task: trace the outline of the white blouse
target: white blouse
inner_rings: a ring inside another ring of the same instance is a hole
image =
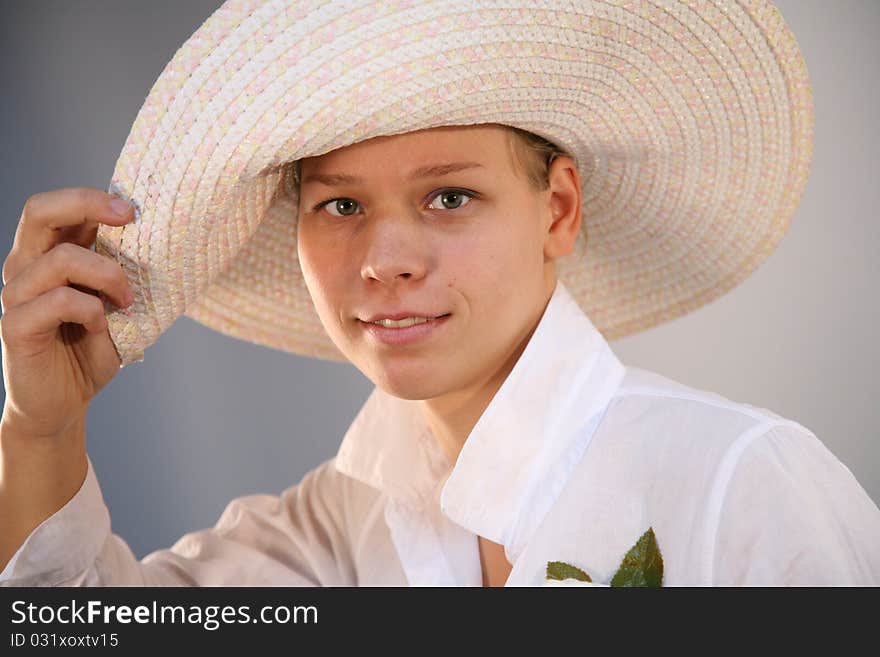
[[[473,429],[454,464],[450,463],[421,416],[417,402],[400,400],[375,388],[348,430],[338,452],[279,495],[250,495],[231,500],[214,527],[186,534],[170,548],[156,551],[138,561],[124,540],[111,532],[110,517],[91,463],[80,491],[62,508],[34,529],[0,575],[1,585],[481,586],[482,579],[477,535],[503,545],[512,568],[507,586],[542,586],[548,561],[563,561],[586,571],[596,583],[609,583],[627,550],[652,526],[664,563],[663,585],[880,585],[880,511],[850,472],[808,429],[769,411],[684,386],[652,372],[623,366],[562,283],[558,284],[541,320],[515,367]]]

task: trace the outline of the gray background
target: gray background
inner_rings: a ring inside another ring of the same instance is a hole
[[[777,3],[801,44],[815,88],[816,142],[812,174],[800,208],[780,248],[739,288],[687,317],[611,344],[624,363],[653,370],[689,385],[772,410],[806,425],[847,465],[875,501],[880,500],[880,408],[876,378],[880,358],[875,331],[880,321],[876,248],[880,247],[877,108],[880,104],[879,48],[880,3],[872,1],[785,0]],[[187,531],[211,526],[232,497],[257,492],[278,493],[336,452],[344,432],[373,386],[352,366],[299,357],[234,340],[183,317],[146,353],[146,361],[125,368],[94,400],[88,418],[88,448],[111,512],[114,531],[127,540],[138,557],[170,544]],[[85,1],[5,0],[0,5],[0,223],[0,252],[8,254],[23,203],[33,192],[83,185],[106,190],[120,148],[150,87],[172,54],[220,3],[216,0]]]

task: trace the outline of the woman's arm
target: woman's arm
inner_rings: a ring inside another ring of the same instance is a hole
[[[40,524],[29,536],[0,575],[0,586],[289,586],[357,585],[343,524],[340,520],[341,498],[333,461],[327,461],[305,475],[300,483],[283,491],[281,495],[251,495],[231,500],[214,527],[186,534],[170,548],[156,551],[139,561],[123,538],[112,533],[109,514],[90,460],[87,475],[81,488],[63,508]]]

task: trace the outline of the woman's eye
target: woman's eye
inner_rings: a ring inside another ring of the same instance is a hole
[[[456,209],[465,205],[474,197],[470,194],[461,190],[446,190],[433,197],[432,203],[427,206],[431,209]],[[435,207],[433,202],[440,198],[441,207]]]
[[[464,206],[475,196],[471,193],[460,190],[444,190],[434,196],[428,207],[434,210],[453,210]],[[331,216],[342,217],[354,215],[360,210],[359,204],[350,198],[338,198],[319,203],[314,210],[326,209]]]
[[[332,216],[349,216],[356,213],[358,206],[357,202],[352,199],[346,198],[342,198],[338,199],[334,199],[326,202],[323,205]]]

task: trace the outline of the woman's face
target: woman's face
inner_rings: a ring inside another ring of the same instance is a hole
[[[428,399],[480,385],[518,357],[542,313],[555,284],[554,257],[561,254],[559,242],[570,238],[569,253],[577,230],[562,238],[552,230],[555,216],[567,209],[551,190],[538,193],[514,167],[506,129],[496,125],[437,128],[368,140],[302,161],[298,232],[298,255],[307,286],[324,327],[339,350],[375,384],[390,394],[407,399]],[[402,315],[431,320],[408,328],[386,328],[369,322],[378,318]],[[578,225],[580,195],[576,173],[572,184],[577,197]]]

